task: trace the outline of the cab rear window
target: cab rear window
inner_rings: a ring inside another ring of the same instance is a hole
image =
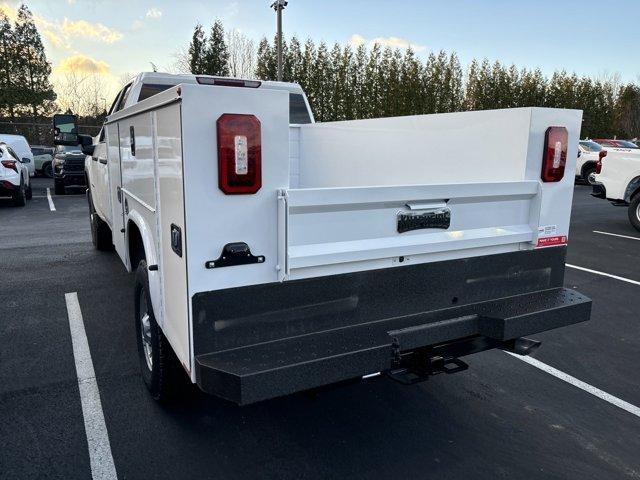
[[[304,124],[311,123],[310,116],[303,95],[301,94],[289,93],[290,102],[289,123],[294,124]]]
[[[148,84],[143,84],[138,98],[138,102],[142,101],[166,90],[174,85],[149,84]]]

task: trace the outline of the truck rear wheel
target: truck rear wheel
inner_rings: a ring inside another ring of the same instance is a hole
[[[161,402],[167,402],[175,399],[189,387],[187,377],[168,341],[157,324],[154,314],[149,292],[148,273],[146,261],[141,259],[136,272],[135,299],[136,333],[140,364],[143,380],[154,399]]]
[[[636,230],[640,231],[640,191],[633,198],[628,208],[628,214],[630,222]]]

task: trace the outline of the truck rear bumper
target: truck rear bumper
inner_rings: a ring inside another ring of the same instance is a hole
[[[282,284],[248,287],[231,291],[199,294],[194,297],[194,340],[197,384],[205,391],[240,404],[246,404],[374,373],[393,370],[407,365],[411,358],[442,357],[446,360],[492,348],[512,348],[514,340],[524,336],[588,320],[592,301],[577,292],[561,287],[564,268],[564,246],[533,251],[520,252],[315,279],[293,282],[303,289]],[[239,312],[234,319],[229,317],[229,300],[235,296]],[[494,297],[490,300],[476,300],[481,291]],[[292,301],[287,295],[305,292],[308,298],[296,296]],[[284,298],[281,293],[282,288],[289,290]],[[375,307],[380,302],[393,304]],[[482,264],[485,272],[478,276]],[[215,315],[213,325],[207,321]]]

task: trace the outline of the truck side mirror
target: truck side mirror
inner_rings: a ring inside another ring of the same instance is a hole
[[[57,145],[78,146],[77,119],[76,115],[65,114],[57,114],[53,116],[54,140],[54,144]]]
[[[94,150],[93,139],[90,135],[78,134],[78,142],[81,147],[82,152],[86,155],[93,155]]]

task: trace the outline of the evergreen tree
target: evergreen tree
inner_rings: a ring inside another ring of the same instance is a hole
[[[0,113],[7,112],[13,119],[15,115],[16,93],[16,86],[12,78],[14,71],[14,66],[16,63],[16,39],[8,17],[0,10],[0,60],[0,92]]]
[[[640,137],[640,87],[630,84],[622,87],[621,91],[616,102],[615,109],[614,127],[619,136],[623,138],[636,138]]]
[[[206,46],[206,39],[202,25],[198,23],[195,27],[189,47],[188,51],[189,69],[192,74],[205,74],[205,60],[204,58]]]
[[[306,93],[310,105],[315,105],[316,100],[317,98],[315,77],[317,73],[317,68],[316,61],[317,61],[315,45],[311,39],[307,39],[305,43],[301,61],[301,75],[300,84]]]
[[[47,60],[42,41],[31,12],[24,3],[19,9],[15,29],[15,36],[17,47],[17,53],[14,71],[18,79],[19,84],[16,90],[16,96],[19,102],[35,117],[41,114],[49,114],[54,108],[55,94],[49,80],[51,72],[51,65]]]
[[[274,57],[275,55],[267,39],[263,37],[259,44],[257,53],[256,72],[255,74],[256,78],[264,80],[276,80],[277,74],[275,67],[276,63]]]
[[[228,60],[229,56],[224,36],[224,29],[222,23],[217,19],[211,28],[211,32],[206,42],[203,60],[204,73],[211,75],[222,76],[229,76]]]
[[[361,92],[361,109],[363,113],[360,118],[373,118],[381,108],[381,94],[380,71],[381,51],[380,47],[376,42],[373,46],[370,52],[363,77]]]
[[[364,91],[366,69],[368,61],[366,46],[362,44],[357,47],[354,58],[349,67],[349,81],[351,93],[353,98],[352,113],[352,118],[366,118],[366,112],[367,104]]]

